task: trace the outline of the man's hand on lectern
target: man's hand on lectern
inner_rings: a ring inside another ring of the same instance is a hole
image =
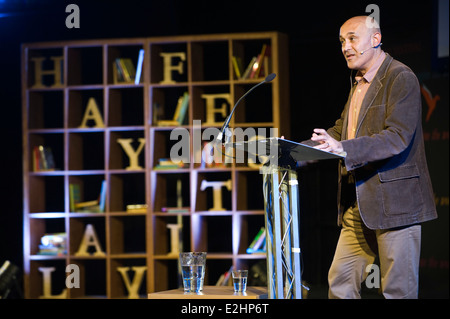
[[[323,129],[314,129],[314,133],[312,134],[311,141],[315,141],[320,143],[314,147],[325,151],[337,154],[340,154],[344,152],[343,148],[342,143],[338,141],[333,138]]]

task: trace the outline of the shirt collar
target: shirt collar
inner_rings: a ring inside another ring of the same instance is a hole
[[[368,70],[364,76],[358,71],[354,79],[358,82],[364,79],[367,83],[371,83],[371,82],[375,76],[379,68],[383,62],[387,54],[383,51],[381,51],[381,53],[369,70]]]

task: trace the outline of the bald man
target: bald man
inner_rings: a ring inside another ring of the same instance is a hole
[[[384,298],[418,298],[421,233],[421,223],[437,218],[432,187],[426,161],[421,121],[421,99],[419,83],[411,69],[393,58],[381,49],[381,29],[371,17],[360,16],[349,19],[341,27],[339,37],[342,47],[342,52],[349,68],[355,72],[355,81],[341,116],[329,130],[315,129],[311,140],[319,143],[316,147],[330,152],[347,154],[340,164],[338,198],[338,224],[342,227],[335,253],[329,272],[329,298],[361,298],[361,287],[364,283],[369,288],[376,288],[380,285]],[[372,266],[377,255],[380,262],[379,272]],[[376,278],[380,274],[381,283]]]

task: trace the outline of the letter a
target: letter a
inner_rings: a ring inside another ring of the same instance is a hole
[[[67,28],[71,29],[72,28],[80,28],[80,11],[78,5],[74,4],[68,4],[65,11],[67,13],[71,12],[72,13],[67,16],[65,23]]]
[[[380,28],[380,10],[377,4],[368,4],[366,8],[366,13],[371,13],[366,19],[366,27],[370,29],[375,28]]]
[[[66,273],[70,273],[66,278],[66,287],[69,288],[80,288],[80,270],[78,265],[74,264],[68,264],[66,268]]]
[[[78,128],[85,128],[89,127],[86,124],[88,120],[92,120],[96,123],[93,127],[99,128],[103,128],[104,126],[103,120],[101,114],[99,110],[96,102],[94,98],[90,97],[92,98],[89,98],[85,113],[81,124]]]
[[[370,289],[373,288],[380,288],[380,270],[378,266],[379,265],[372,264],[368,264],[365,271],[369,273],[365,281],[366,285],[366,287]]]
[[[88,246],[94,246],[96,250],[94,254],[92,255],[96,256],[105,256],[105,254],[101,249],[95,230],[91,224],[87,224],[84,235],[82,241],[78,250],[75,254],[75,256],[89,256],[91,255],[88,251]]]

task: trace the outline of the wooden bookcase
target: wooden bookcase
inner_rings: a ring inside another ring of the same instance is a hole
[[[233,163],[220,167],[207,167],[195,162],[193,148],[189,154],[189,163],[183,167],[172,169],[156,169],[160,158],[168,158],[175,141],[169,137],[175,126],[159,126],[157,120],[171,119],[179,96],[188,91],[189,99],[186,121],[181,127],[189,132],[190,146],[194,146],[194,120],[202,120],[202,133],[206,128],[207,115],[205,94],[229,94],[230,102],[226,108],[227,116],[237,99],[265,76],[244,80],[236,78],[232,57],[239,56],[245,69],[253,57],[259,54],[264,44],[270,46],[270,54],[265,65],[268,73],[277,73],[275,80],[261,86],[239,105],[231,122],[233,128],[279,128],[279,135],[289,136],[288,45],[286,36],[277,32],[182,36],[170,37],[92,40],[23,44],[22,51],[23,146],[24,188],[24,250],[25,294],[27,298],[56,297],[66,290],[65,298],[128,298],[128,291],[118,267],[146,267],[138,293],[144,299],[148,293],[179,287],[178,256],[171,254],[170,224],[182,224],[182,251],[208,251],[206,284],[214,285],[220,276],[232,266],[247,269],[266,258],[264,254],[247,254],[246,249],[264,223],[262,177],[253,165]],[[118,58],[130,58],[136,67],[141,48],[145,50],[140,84],[118,82],[114,61]],[[71,184],[77,184],[84,201],[98,199],[102,182],[106,181],[105,212],[75,212],[71,204]],[[60,255],[44,255],[39,253],[40,237],[54,233],[66,233],[67,253]],[[209,211],[213,204],[212,188],[201,190],[202,180],[213,181],[231,181],[231,189],[222,188],[223,211]],[[35,170],[35,148],[41,145],[51,148],[56,168],[52,170]],[[168,83],[162,54],[184,53],[185,60],[175,54],[171,66],[183,66],[169,74],[174,83]],[[136,151],[143,140],[145,144],[134,165],[118,140],[131,139],[130,146]],[[91,238],[88,255],[77,255],[84,238]],[[127,212],[127,205],[146,204],[147,208],[140,212]],[[162,207],[189,206],[190,211],[164,212]],[[87,109],[93,98],[102,123]],[[66,280],[79,280],[80,288],[66,288]],[[69,278],[76,273],[65,267],[75,264],[79,270],[77,279]],[[225,116],[216,116],[213,127],[220,128]],[[88,224],[95,230],[95,237],[86,236]],[[85,127],[79,127],[87,114],[91,115]],[[137,272],[129,271],[128,278],[132,281]],[[98,243],[103,254],[94,254],[99,251],[92,243]],[[177,185],[181,186],[181,195],[177,196]]]

